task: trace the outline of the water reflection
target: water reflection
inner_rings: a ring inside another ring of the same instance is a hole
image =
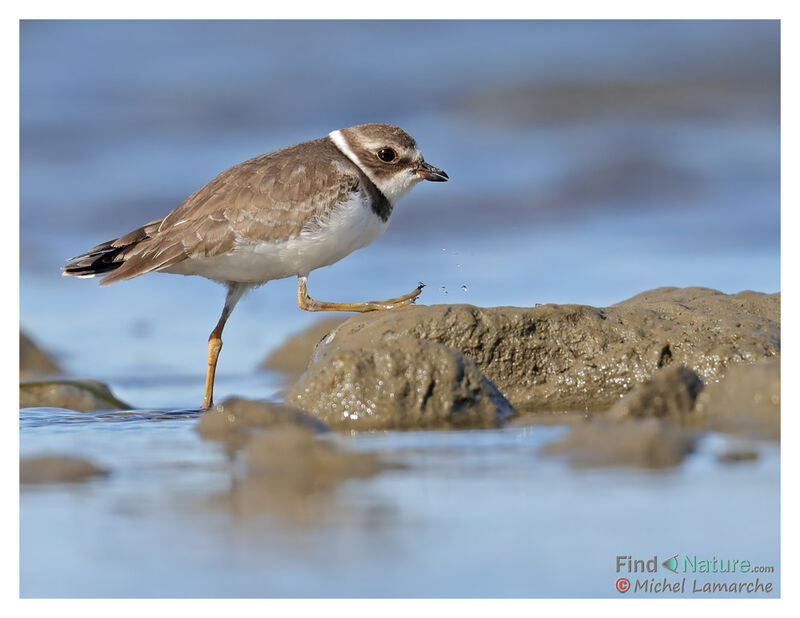
[[[340,499],[340,489],[347,484],[374,477],[385,470],[403,468],[397,464],[385,461],[376,453],[341,450],[334,440],[317,438],[311,429],[297,426],[286,426],[248,437],[243,446],[231,455],[231,484],[228,490],[213,497],[211,504],[230,512],[236,518],[277,518],[281,523],[294,527],[322,526],[337,522],[347,522],[348,526],[358,526],[361,519],[367,517],[370,526],[377,525],[373,515],[386,512],[386,507],[363,509],[363,505]]]

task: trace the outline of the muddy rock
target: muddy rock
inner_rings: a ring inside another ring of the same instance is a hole
[[[48,375],[57,375],[63,373],[53,359],[39,347],[31,338],[20,330],[20,342],[19,346],[20,362],[20,379],[25,380]]]
[[[559,410],[606,410],[636,385],[647,381],[658,369],[671,365],[686,365],[706,384],[722,377],[731,364],[751,362],[780,353],[780,295],[750,292],[728,295],[706,288],[658,288],[604,309],[580,305],[542,305],[532,308],[504,307],[482,308],[466,305],[413,306],[391,311],[370,313],[352,317],[330,334],[318,345],[309,372],[316,375],[341,351],[351,356],[359,349],[367,356],[376,344],[390,337],[404,336],[437,343],[467,355],[515,407],[522,411]],[[303,392],[294,388],[295,397]]]
[[[67,409],[82,412],[111,409],[120,410],[129,410],[131,406],[117,399],[106,384],[91,380],[54,380],[52,381],[32,381],[20,383],[20,408],[33,407],[50,407]]]
[[[345,338],[338,347],[325,350],[287,393],[287,402],[309,411],[335,429],[372,430],[395,429],[423,429],[457,427],[496,427],[501,420],[514,414],[513,408],[494,386],[480,371],[474,362],[457,350],[431,341],[426,341],[413,337],[382,333],[365,343],[361,338],[352,340],[353,347],[345,347]]]
[[[703,383],[694,371],[682,365],[676,365],[657,370],[653,377],[638,385],[613,406],[610,412],[611,416],[617,418],[642,418],[653,417],[666,418],[678,422],[687,420],[692,414],[698,396],[703,387]]]
[[[310,327],[289,337],[283,344],[268,355],[259,365],[260,369],[285,372],[290,378],[296,379],[306,368],[312,358],[317,343],[324,337],[344,322],[346,318],[332,318],[318,321]]]
[[[20,484],[29,484],[71,482],[78,482],[94,477],[107,475],[108,472],[85,459],[68,456],[40,456],[36,457],[28,457],[20,459]]]
[[[544,446],[541,450],[544,455],[565,456],[574,467],[620,466],[629,466],[649,468],[660,468],[678,465],[693,450],[694,438],[692,433],[682,428],[655,418],[623,422],[595,420],[573,426],[563,439]]]
[[[319,433],[330,431],[326,425],[313,416],[303,411],[285,404],[231,397],[204,413],[197,424],[197,431],[205,440],[215,440],[229,443],[236,447],[244,443],[244,439],[253,433],[262,430],[285,426],[297,426],[306,428]]]
[[[709,384],[698,397],[695,407],[696,413],[703,418],[706,426],[712,430],[775,439],[780,439],[780,356],[751,364],[732,366],[726,376],[718,382]]]

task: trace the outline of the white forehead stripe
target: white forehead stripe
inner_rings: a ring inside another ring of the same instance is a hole
[[[350,148],[345,137],[338,129],[329,133],[329,137],[337,148],[364,173],[388,200],[392,205],[402,197],[415,185],[422,179],[410,170],[405,173],[401,168],[386,178],[376,178],[369,169],[362,166],[357,156]]]
[[[377,186],[376,179],[371,175],[369,170],[364,168],[360,163],[356,155],[350,148],[344,136],[340,130],[335,130],[329,133],[329,137],[337,148],[352,162]]]

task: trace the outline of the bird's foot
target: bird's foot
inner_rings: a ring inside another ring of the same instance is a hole
[[[366,304],[375,305],[375,310],[392,309],[410,305],[415,303],[425,285],[424,283],[419,282],[418,286],[410,292],[401,296],[395,298],[379,301],[371,301]]]
[[[424,284],[420,283],[414,290],[402,296],[390,299],[379,301],[371,301],[355,303],[341,303],[320,301],[312,298],[307,295],[305,288],[301,283],[298,295],[298,304],[301,309],[308,311],[335,311],[358,312],[362,313],[383,310],[395,309],[413,304],[422,291]]]

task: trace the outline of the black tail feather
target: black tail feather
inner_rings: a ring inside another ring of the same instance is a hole
[[[113,245],[116,240],[99,245],[88,252],[70,259],[68,263],[61,268],[64,276],[69,276],[82,277],[86,278],[110,272],[117,269],[124,263],[121,254],[127,247],[114,247]]]
[[[147,240],[158,230],[163,219],[157,219],[123,236],[96,246],[82,254],[67,260],[67,264],[61,267],[63,276],[71,276],[87,278],[108,273],[116,270],[124,264],[128,258],[130,251],[143,241]],[[109,282],[104,280],[101,285]]]

